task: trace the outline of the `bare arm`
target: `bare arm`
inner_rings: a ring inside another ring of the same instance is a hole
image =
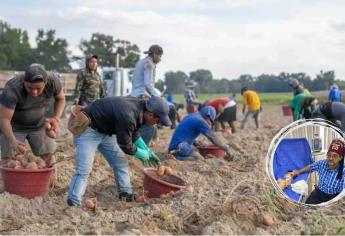
[[[11,122],[14,112],[15,111],[11,109],[6,107],[1,104],[0,105],[0,128],[1,130],[8,142],[9,148],[9,154],[8,158],[12,158],[16,153],[20,153],[24,154],[26,151],[24,144],[17,140],[13,132],[12,125],[11,127]]]
[[[62,115],[63,111],[64,111],[65,103],[65,95],[62,89],[60,92],[60,93],[55,96],[55,104],[54,111],[55,109],[55,114],[54,118],[57,120],[59,120]]]
[[[312,166],[308,165],[303,168],[298,170],[294,170],[292,174],[293,174],[294,178],[295,177],[303,173],[308,172],[310,171],[311,167]]]
[[[16,139],[13,132],[11,124],[11,122],[14,112],[14,110],[8,108],[0,104],[0,128],[5,137],[9,140],[14,140]]]

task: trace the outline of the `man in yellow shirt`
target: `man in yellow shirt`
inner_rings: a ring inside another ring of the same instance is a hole
[[[261,107],[260,99],[259,98],[256,92],[248,89],[247,87],[243,87],[241,90],[241,93],[243,97],[243,111],[242,109],[243,114],[245,113],[247,106],[248,108],[248,109],[247,113],[246,113],[241,125],[241,129],[243,129],[245,125],[249,118],[253,117],[255,121],[256,128],[259,128],[259,115]]]

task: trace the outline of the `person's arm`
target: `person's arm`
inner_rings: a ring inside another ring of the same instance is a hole
[[[13,132],[13,130],[11,125],[11,121],[14,114],[14,109],[7,108],[7,107],[1,104],[0,105],[0,127],[1,131],[7,140],[8,140],[10,153],[10,157],[11,157],[17,152],[23,152],[18,148],[19,144],[24,146],[24,144],[17,140]]]
[[[247,99],[247,95],[245,94],[243,94],[243,106],[242,113],[244,114],[245,113],[248,102]]]
[[[76,83],[74,93],[75,99],[79,99],[81,92],[82,86],[84,81],[84,77],[82,72],[78,73],[76,80]]]
[[[295,177],[303,173],[308,172],[311,170],[311,165],[308,165],[303,168],[298,170],[294,170],[292,173],[293,177]]]
[[[100,98],[104,98],[106,96],[104,86],[103,81],[104,80],[100,79],[100,84],[99,88],[100,92]]]
[[[150,64],[152,63],[147,63],[144,68],[144,82],[146,91],[152,96],[152,95],[157,96],[161,96],[155,91],[153,86],[154,86],[152,82],[153,82],[154,78],[154,72],[153,74],[154,69],[153,65]]]
[[[215,132],[210,128],[205,120],[202,120],[202,123],[201,121],[199,127],[201,134],[202,134],[208,138],[208,140],[218,147],[222,149],[228,153],[229,155],[230,153],[229,146],[225,144],[222,143],[220,139],[216,136]]]
[[[55,114],[53,118],[54,118],[58,121],[59,121],[61,116],[62,116],[64,110],[65,104],[65,95],[62,89],[61,90],[55,97],[55,104],[54,108]]]

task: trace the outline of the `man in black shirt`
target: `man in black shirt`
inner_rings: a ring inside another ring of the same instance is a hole
[[[132,97],[109,97],[97,100],[89,105],[82,111],[90,120],[90,127],[88,127],[79,135],[74,137],[74,142],[76,146],[76,172],[72,179],[68,193],[68,199],[67,203],[70,205],[80,205],[82,196],[85,192],[88,176],[91,170],[96,150],[98,149],[106,159],[113,171],[117,189],[120,199],[126,199],[126,201],[134,201],[128,170],[128,161],[124,153],[134,156],[142,161],[144,165],[149,164],[155,166],[159,164],[159,158],[147,146],[140,136],[139,129],[143,124],[150,125],[154,125],[160,123],[165,126],[171,125],[168,115],[169,109],[167,102],[160,97],[152,96],[146,101]]]
[[[46,72],[42,65],[36,64],[32,64],[26,69],[25,73],[18,75],[7,82],[3,91],[0,97],[0,124],[1,132],[0,136],[1,154],[1,159],[7,159],[13,157],[16,153],[20,152],[20,146],[27,139],[31,147],[32,151],[36,156],[40,156],[46,160],[49,165],[52,160],[52,157],[55,151],[55,142],[46,135],[44,127],[45,118],[45,110],[52,98],[55,100],[55,115],[48,119],[54,119],[58,123],[63,112],[65,104],[65,96],[60,82],[56,74],[50,72]]]

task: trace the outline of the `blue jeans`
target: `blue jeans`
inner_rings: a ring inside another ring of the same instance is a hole
[[[157,134],[157,128],[156,126],[146,125],[148,124],[143,124],[139,130],[140,135],[146,144],[147,145],[149,145],[151,141]]]
[[[93,162],[95,157],[96,150],[99,150],[105,158],[113,171],[117,190],[117,192],[123,192],[132,193],[132,189],[128,172],[128,161],[125,155],[118,145],[115,136],[110,136],[99,132],[89,127],[80,135],[74,137],[74,143],[76,147],[76,172],[72,178],[69,188],[68,197],[74,204],[81,205],[82,196],[84,195],[87,185],[87,178],[92,169]]]
[[[181,144],[180,142],[175,150],[175,158],[180,161],[200,160],[201,160],[205,159],[200,155],[198,151],[194,150],[193,146],[190,144],[186,142],[182,142]]]
[[[255,111],[247,111],[247,113],[246,113],[241,125],[241,129],[242,129],[246,126],[245,125],[250,118],[253,117],[255,121],[256,128],[259,128],[259,117],[260,109],[259,109]]]

